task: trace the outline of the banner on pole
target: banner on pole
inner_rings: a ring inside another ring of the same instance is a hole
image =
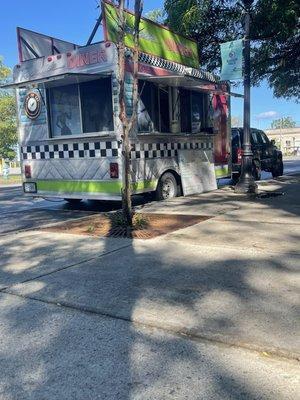
[[[221,80],[235,80],[243,78],[243,39],[239,39],[241,40],[237,40],[221,44],[221,53],[222,63]]]

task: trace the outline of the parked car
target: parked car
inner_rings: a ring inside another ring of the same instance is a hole
[[[261,179],[261,171],[266,171],[271,172],[273,177],[277,177],[283,175],[283,166],[282,153],[276,146],[273,140],[270,141],[266,134],[261,130],[251,128],[251,133],[250,137],[253,156],[253,175],[256,181]],[[243,151],[243,128],[232,128],[232,178],[234,181],[238,181],[241,171],[241,167]]]

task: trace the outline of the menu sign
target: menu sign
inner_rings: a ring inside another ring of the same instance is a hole
[[[180,171],[183,190],[183,193],[185,196],[195,194],[216,190],[217,186],[214,165],[210,160],[212,159],[212,150],[205,151],[193,150],[179,150],[178,153]]]

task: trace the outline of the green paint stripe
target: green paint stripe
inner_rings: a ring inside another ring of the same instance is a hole
[[[215,168],[216,178],[218,178],[228,176],[229,172],[229,170],[228,166],[225,166],[221,168]]]
[[[61,193],[98,193],[119,194],[121,193],[122,183],[121,181],[72,181],[42,180],[38,180],[37,183],[37,191],[43,191]]]
[[[155,190],[157,185],[157,181],[155,180],[147,180],[143,181],[140,181],[132,184],[132,187],[133,191],[146,190],[144,189]]]
[[[62,181],[52,180],[40,180],[36,182],[38,191],[54,192],[59,193],[102,193],[120,195],[122,187],[122,182],[118,180],[119,181],[68,181],[60,180]],[[156,180],[147,180],[143,181],[140,181],[132,184],[132,191],[138,191],[147,189],[151,190],[155,190],[157,182]]]

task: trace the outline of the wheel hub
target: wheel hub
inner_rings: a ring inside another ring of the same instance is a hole
[[[175,190],[174,185],[171,179],[166,179],[164,183],[163,184],[162,191],[164,199],[166,199],[171,198],[175,196]]]

